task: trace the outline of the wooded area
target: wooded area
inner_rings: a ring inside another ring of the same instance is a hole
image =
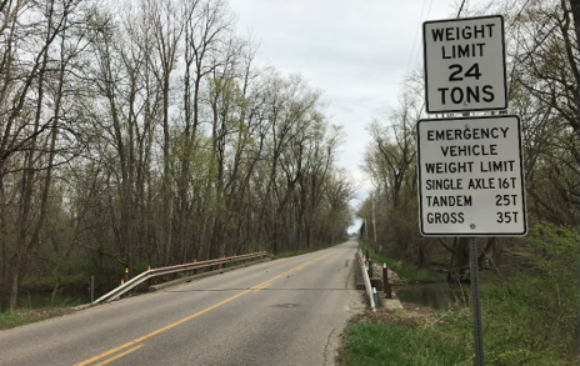
[[[1,0],[0,5],[0,253],[0,290],[10,294],[10,308],[15,308],[20,285],[26,277],[52,277],[56,292],[62,277],[71,274],[120,274],[126,266],[131,273],[153,267],[266,250],[274,253],[330,245],[342,240],[352,219],[348,202],[355,191],[346,174],[335,165],[337,150],[343,138],[340,127],[330,124],[320,93],[299,76],[281,76],[275,69],[255,64],[256,42],[236,34],[236,17],[222,0],[147,0],[116,2],[69,0]]]
[[[490,1],[465,10],[460,17],[502,14],[505,19],[509,101],[509,114],[520,115],[522,123],[523,152],[527,200],[528,224],[532,228],[539,224],[551,224],[577,230],[579,218],[579,112],[579,72],[580,60],[578,42],[580,22],[578,0],[556,0],[540,1],[516,0],[512,1]],[[467,238],[426,238],[420,236],[418,220],[415,125],[424,110],[423,79],[422,72],[417,71],[405,81],[401,90],[399,103],[384,117],[373,121],[366,127],[373,138],[367,149],[363,168],[372,179],[375,189],[359,210],[358,216],[365,219],[368,238],[373,240],[372,215],[372,200],[375,206],[377,245],[421,269],[427,269],[436,263],[452,282],[469,279]],[[512,248],[522,243],[519,239],[490,237],[480,240],[480,268],[489,261],[497,262],[505,253],[505,248]]]

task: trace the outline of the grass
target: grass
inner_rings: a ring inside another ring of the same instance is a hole
[[[0,313],[0,330],[4,330],[13,328],[27,324],[32,323],[67,314],[72,311],[68,308],[43,308],[41,309],[18,309]]]
[[[484,355],[487,366],[569,366],[578,365],[577,346],[578,335],[577,294],[569,294],[559,299],[551,293],[554,289],[549,287],[552,281],[525,278],[515,281],[510,286],[488,285],[481,288],[482,319],[484,343]],[[470,308],[455,307],[445,311],[435,312],[431,320],[399,317],[382,323],[365,321],[349,327],[344,334],[345,366],[453,366],[474,365],[472,312]]]
[[[359,242],[364,254],[368,248],[370,254],[370,258],[381,263],[386,263],[389,268],[390,269],[395,272],[401,277],[414,281],[425,282],[431,282],[444,280],[442,276],[422,271],[411,265],[406,263],[399,265],[396,260],[387,256],[382,253],[373,253],[372,247],[371,243],[361,239]]]
[[[436,365],[449,366],[454,365],[459,366],[472,364],[465,360],[470,359],[463,348],[459,347],[436,330],[430,328],[414,327],[392,324],[377,324],[369,322],[356,324],[348,329],[345,335],[346,366],[432,366]]]
[[[542,254],[526,253],[529,269],[520,271],[501,282],[483,285],[480,290],[485,361],[487,366],[567,366],[578,365],[578,339],[580,331],[578,323],[578,310],[580,303],[578,296],[578,258],[580,251],[578,244],[580,238],[577,229],[544,224],[533,228],[526,240]],[[472,313],[470,307],[453,307],[443,312],[435,312],[432,318],[421,319],[416,317],[412,310],[404,310],[399,317],[381,318],[372,322],[368,321],[356,324],[347,329],[344,336],[345,362],[347,366],[377,366],[381,365],[428,366],[474,365]],[[389,259],[376,255],[370,257],[389,263]],[[405,276],[403,271],[397,271],[401,276]],[[364,241],[361,246],[366,249]]]

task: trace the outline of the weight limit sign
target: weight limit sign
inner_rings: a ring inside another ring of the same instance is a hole
[[[521,236],[527,234],[520,128],[520,119],[516,116],[486,117],[420,120],[417,125],[418,147],[417,162],[419,178],[420,226],[421,233],[426,236]]]
[[[504,33],[504,22],[502,16],[497,15],[483,17],[423,22],[424,59],[426,92],[426,109],[428,113],[499,110],[507,109],[507,92]]]

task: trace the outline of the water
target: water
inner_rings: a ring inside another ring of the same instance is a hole
[[[72,291],[60,294],[57,295],[51,304],[51,291],[41,292],[30,292],[25,290],[20,292],[17,303],[17,308],[24,309],[50,307],[67,307],[90,303],[89,295],[80,291]],[[9,307],[9,297],[8,293],[0,292],[0,312],[7,311]]]
[[[444,282],[442,283],[437,283],[410,285],[395,290],[398,298],[405,302],[416,304],[422,306],[427,306],[436,309],[447,309],[459,299],[460,301],[463,295],[459,286],[449,284]],[[469,286],[464,286],[464,290],[469,291]]]

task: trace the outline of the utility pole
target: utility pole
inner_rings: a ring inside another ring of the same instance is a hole
[[[374,238],[374,252],[376,255],[377,251],[377,239],[376,232],[375,213],[374,196],[374,192],[372,196],[371,195],[372,209],[372,219]]]
[[[364,222],[364,228],[365,240],[369,241],[368,240],[368,230],[367,221],[365,217]]]

